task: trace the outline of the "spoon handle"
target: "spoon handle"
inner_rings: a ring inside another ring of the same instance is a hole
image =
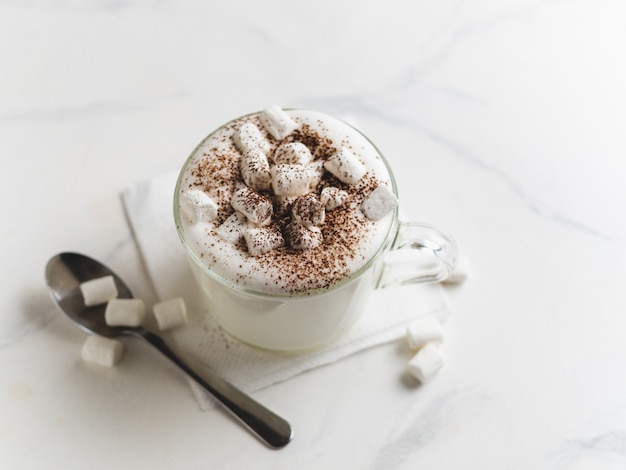
[[[169,347],[161,337],[149,331],[142,329],[134,330],[135,334],[145,340],[169,359],[205,389],[220,402],[253,432],[270,446],[276,448],[284,447],[291,440],[292,431],[289,423],[238,389],[208,368],[202,377],[197,373],[173,351]]]

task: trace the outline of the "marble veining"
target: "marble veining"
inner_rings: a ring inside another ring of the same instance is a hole
[[[36,316],[17,325],[12,329],[0,336],[0,349],[8,348],[17,344],[44,328],[60,313],[46,305],[47,311],[38,311]],[[40,309],[44,308],[42,305]]]
[[[622,429],[611,431],[586,439],[578,439],[570,441],[573,447],[575,447],[582,451],[591,450],[597,450],[606,451],[626,457],[626,430]]]
[[[625,85],[626,4],[620,0],[403,1],[231,2],[128,0],[0,0],[0,163],[2,281],[0,291],[0,469],[222,468],[227,469],[518,469],[577,470],[626,468],[626,362],[626,301],[622,293],[626,272],[626,194]],[[455,308],[445,323],[444,369],[422,386],[406,379],[407,348],[397,342],[376,346],[253,392],[254,397],[290,420],[296,432],[293,442],[280,452],[267,449],[217,407],[201,411],[184,377],[146,348],[129,340],[123,360],[115,370],[99,370],[79,360],[84,336],[52,306],[42,277],[46,261],[59,251],[80,251],[105,261],[129,283],[135,295],[153,303],[156,295],[121,206],[120,191],[145,179],[177,170],[198,140],[227,119],[274,104],[322,110],[353,122],[378,144],[392,163],[408,213],[438,222],[456,236],[472,267],[467,283],[445,289]]]
[[[622,429],[618,429],[605,432],[599,435],[582,439],[569,439],[566,441],[563,449],[556,453],[558,463],[556,467],[560,469],[584,468],[594,462],[602,466],[597,468],[619,468],[626,460],[626,430]]]
[[[431,48],[435,50],[427,58],[422,60],[409,69],[409,78],[408,83],[428,73],[431,69],[436,68],[443,62],[449,60],[457,51],[458,46],[463,44],[474,36],[489,34],[496,28],[504,27],[511,23],[520,22],[529,23],[546,8],[564,4],[567,0],[541,0],[525,4],[515,5],[510,7],[507,3],[503,3],[504,9],[492,12],[486,15],[466,21],[453,22],[439,30],[425,42],[423,49],[427,52]],[[452,17],[462,18],[463,3],[459,2],[456,6],[456,14]]]
[[[111,116],[148,112],[170,101],[184,99],[186,94],[181,92],[170,96],[158,97],[153,97],[142,102],[127,100],[117,102],[113,101],[97,101],[69,106],[53,108],[47,108],[17,111],[0,114],[0,122],[5,121],[9,123],[56,123],[66,121],[79,121],[84,119],[103,118]]]
[[[373,100],[369,100],[365,97],[346,97],[329,100],[314,100],[311,104],[322,103],[333,106],[339,113],[348,115],[363,116],[386,123],[392,123],[413,132],[419,132],[435,143],[444,147],[465,163],[493,176],[505,184],[513,194],[517,196],[531,212],[542,218],[548,219],[569,229],[580,231],[605,242],[613,242],[612,236],[598,231],[584,222],[569,217],[552,208],[548,204],[537,199],[531,194],[506,170],[487,162],[467,148],[463,143],[457,141],[451,136],[447,136],[431,128],[419,121],[412,115],[403,116],[399,114],[384,113],[384,103],[391,104],[390,109],[398,109],[399,105],[389,98],[378,96]],[[447,93],[453,98],[463,100],[469,100],[475,103],[480,103],[480,99],[457,93]],[[375,101],[375,105],[369,104],[369,101]]]

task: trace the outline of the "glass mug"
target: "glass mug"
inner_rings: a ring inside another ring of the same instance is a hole
[[[375,252],[359,269],[328,287],[297,293],[267,293],[239,285],[223,277],[207,266],[195,250],[186,235],[182,221],[180,198],[183,177],[198,148],[221,127],[205,138],[192,153],[184,164],[177,181],[174,198],[174,215],[178,233],[206,308],[224,330],[245,343],[264,349],[293,352],[311,350],[328,344],[340,337],[358,320],[374,290],[400,285],[441,281],[450,275],[458,260],[457,245],[452,237],[438,228],[425,224],[399,221],[397,206],[393,211],[391,224],[382,242]],[[385,165],[392,191],[397,196],[397,189],[392,170],[383,155],[368,138],[348,124],[342,123],[367,141]]]

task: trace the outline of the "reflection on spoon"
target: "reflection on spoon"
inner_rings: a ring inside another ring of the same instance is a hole
[[[162,338],[143,327],[108,326],[105,321],[105,304],[92,307],[86,307],[79,287],[81,283],[109,275],[113,276],[118,292],[118,298],[132,298],[132,293],[122,279],[101,263],[84,255],[73,253],[62,253],[53,257],[46,266],[45,275],[52,299],[70,319],[86,332],[106,337],[131,336],[143,339],[163,354],[211,394],[228,410],[268,445],[278,449],[289,443],[292,437],[292,431],[289,423],[266,408],[210,370],[201,376],[183,361],[170,349]]]

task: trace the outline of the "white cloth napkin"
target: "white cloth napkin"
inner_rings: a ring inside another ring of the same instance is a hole
[[[262,350],[240,343],[223,331],[208,312],[201,311],[197,289],[173,220],[173,196],[177,173],[171,173],[138,184],[124,191],[122,197],[135,238],[157,295],[161,301],[180,296],[185,299],[189,312],[189,324],[169,332],[168,337],[184,355],[200,368],[209,367],[217,371],[239,388],[248,393],[285,380],[304,371],[328,364],[367,348],[395,340],[403,336],[407,325],[413,319],[426,315],[434,315],[443,322],[451,312],[451,305],[441,285],[418,285],[376,290],[366,310],[353,328],[333,344],[311,352],[287,354]],[[194,386],[193,390],[201,408],[208,406],[203,396]]]

